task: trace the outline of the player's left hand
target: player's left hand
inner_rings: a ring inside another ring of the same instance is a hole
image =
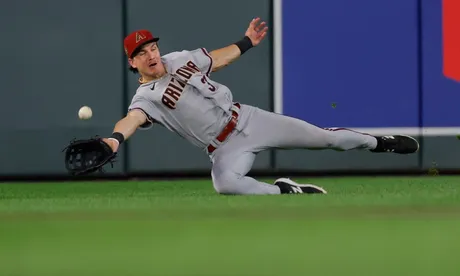
[[[258,17],[251,21],[245,35],[249,37],[253,45],[253,46],[257,46],[265,37],[269,28],[266,26],[266,22],[263,22],[259,23],[261,19]]]
[[[102,139],[97,137],[92,138],[76,140],[71,141],[69,145],[64,149],[65,153],[65,166],[71,175],[82,175],[91,173],[102,169],[105,164],[109,163],[113,164],[117,155],[109,144]]]

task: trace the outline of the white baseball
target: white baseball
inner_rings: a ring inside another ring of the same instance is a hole
[[[91,118],[92,116],[92,112],[91,108],[87,106],[82,106],[84,107],[81,107],[78,113],[79,118],[83,120],[86,120]]]

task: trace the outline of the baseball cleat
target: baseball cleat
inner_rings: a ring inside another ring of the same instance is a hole
[[[403,135],[395,135],[391,136],[376,136],[377,142],[377,147],[369,151],[378,153],[383,152],[391,152],[401,154],[409,154],[417,152],[419,149],[419,144],[417,140],[412,137]]]
[[[279,187],[282,194],[327,194],[327,191],[322,188],[312,184],[298,184],[290,179],[288,178],[280,178],[275,181],[274,185],[276,185]]]

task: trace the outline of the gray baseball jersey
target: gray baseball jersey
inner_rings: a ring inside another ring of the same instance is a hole
[[[196,50],[173,52],[161,57],[168,73],[163,78],[140,85],[135,94],[130,105],[129,110],[140,108],[149,116],[149,122],[140,128],[146,129],[150,127],[154,121],[160,124],[184,138],[196,146],[205,149],[220,132],[230,119],[233,102],[232,93],[228,87],[210,79],[212,60],[209,54],[205,48],[200,48]]]
[[[149,122],[140,128],[149,128],[154,121],[164,126],[199,147],[205,150],[214,138],[218,136],[231,117],[231,110],[233,103],[232,93],[228,87],[209,79],[212,65],[211,57],[205,49],[201,48],[191,51],[174,52],[161,57],[168,72],[163,78],[140,85],[128,109],[141,108],[148,116]],[[257,153],[264,150],[272,148],[292,149],[296,148],[349,150],[374,148],[377,142],[374,137],[345,129],[327,130],[320,128],[301,120],[267,111],[251,106],[242,104],[236,129],[225,142],[210,155],[213,166],[211,173],[214,187],[219,193],[230,194],[280,194],[278,186],[258,181],[246,175],[251,168]]]

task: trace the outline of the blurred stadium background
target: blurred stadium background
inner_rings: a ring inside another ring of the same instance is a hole
[[[271,151],[259,155],[251,173],[282,174],[293,172],[305,174],[356,173],[425,173],[435,164],[439,170],[456,171],[460,164],[460,147],[455,135],[460,134],[460,119],[456,115],[460,95],[458,47],[457,28],[456,13],[444,20],[454,27],[443,27],[442,0],[376,1],[357,0],[311,1],[236,1],[231,5],[211,0],[179,1],[126,0],[121,1],[103,0],[97,1],[23,0],[19,1],[4,1],[0,10],[2,41],[0,45],[3,106],[1,110],[0,176],[5,179],[26,179],[66,177],[61,149],[73,138],[110,135],[116,121],[124,115],[137,86],[137,76],[128,71],[122,45],[123,36],[136,29],[146,28],[162,38],[160,44],[162,53],[178,50],[205,47],[211,49],[225,46],[240,39],[252,17],[259,16],[268,22],[271,37],[226,69],[214,74],[214,78],[228,85],[238,101],[303,119],[323,127],[350,127],[373,133],[407,133],[421,138],[422,148],[419,154],[407,157],[385,155],[377,156],[362,152],[339,153],[326,151]],[[123,147],[118,163],[104,175],[112,177],[174,175],[209,175],[210,163],[205,154],[164,129],[157,127],[149,131],[139,132]],[[78,108],[88,104],[95,114],[90,121],[80,121],[77,116]]]
[[[460,193],[457,175],[460,165],[460,118],[457,111],[460,98],[460,1],[456,0],[233,0],[158,1],[154,0],[31,0],[5,1],[0,5],[0,79],[2,100],[0,138],[0,232],[0,275],[307,275],[458,275]],[[419,153],[411,156],[377,155],[366,152],[302,151],[270,151],[259,154],[250,174],[270,181],[276,176],[290,176],[324,185],[331,193],[324,198],[255,197],[225,197],[214,194],[210,180],[210,163],[206,154],[161,127],[138,132],[121,148],[119,162],[102,174],[95,174],[75,184],[65,171],[63,149],[71,139],[110,135],[114,125],[124,115],[137,86],[137,76],[129,72],[122,44],[124,36],[135,29],[149,29],[160,38],[161,53],[203,47],[210,50],[228,45],[242,37],[250,20],[257,16],[268,22],[270,36],[264,42],[227,68],[214,74],[214,78],[230,87],[237,101],[299,118],[323,127],[347,127],[374,134],[402,133],[415,136],[422,142]],[[83,104],[93,108],[93,119],[80,121],[76,113]],[[97,178],[111,180],[97,183],[89,181]],[[37,179],[44,183],[28,185]]]

